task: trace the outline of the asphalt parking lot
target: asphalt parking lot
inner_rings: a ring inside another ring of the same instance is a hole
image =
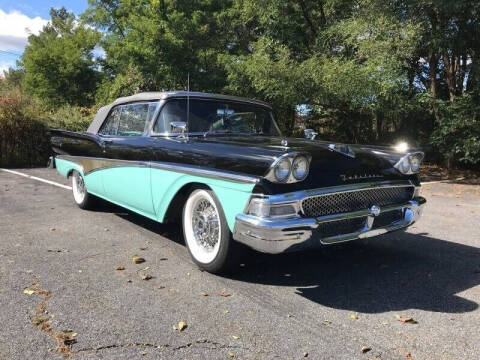
[[[429,200],[423,219],[405,232],[392,233],[373,239],[324,248],[320,251],[272,256],[249,253],[235,275],[225,278],[199,271],[190,260],[181,238],[179,226],[158,224],[117,207],[103,203],[97,211],[82,211],[73,202],[70,190],[0,170],[0,359],[302,359],[480,359],[480,186],[451,183],[425,184],[421,193]],[[20,169],[24,173],[68,185],[67,181],[51,169]],[[134,264],[131,259],[135,254],[146,259],[144,263]],[[188,325],[181,331],[177,330],[180,320]]]

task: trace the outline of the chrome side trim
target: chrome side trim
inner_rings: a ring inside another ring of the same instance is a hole
[[[85,176],[93,172],[110,168],[121,167],[147,167],[204,177],[242,183],[251,183],[255,184],[260,181],[260,177],[250,176],[232,172],[213,169],[207,169],[197,166],[163,162],[139,161],[99,158],[86,157],[66,155],[57,155],[57,158],[73,162],[81,166]]]
[[[215,170],[207,169],[201,167],[195,166],[188,166],[172,163],[154,162],[150,162],[150,167],[160,169],[183,173],[193,175],[223,180],[227,180],[235,182],[246,183],[251,183],[255,184],[260,181],[260,177],[244,175],[233,172]]]

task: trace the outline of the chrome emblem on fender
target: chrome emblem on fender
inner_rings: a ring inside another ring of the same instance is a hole
[[[352,157],[350,158],[355,158],[355,153],[351,148],[349,145],[343,144],[331,144],[328,146],[331,151],[335,151],[347,156]]]
[[[376,205],[373,205],[370,209],[370,213],[375,217],[378,217],[376,216],[380,215],[381,211],[380,207]]]

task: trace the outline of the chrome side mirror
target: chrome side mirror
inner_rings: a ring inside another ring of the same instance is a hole
[[[170,132],[174,134],[179,134],[183,136],[185,136],[185,134],[187,130],[187,123],[185,122],[171,122],[170,125]]]
[[[319,134],[312,129],[306,129],[305,128],[304,133],[305,138],[312,140]]]

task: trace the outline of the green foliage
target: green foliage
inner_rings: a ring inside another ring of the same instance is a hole
[[[186,89],[189,74],[191,90],[228,93],[265,100],[273,105],[281,129],[286,135],[301,134],[304,127],[312,127],[320,133],[319,138],[348,142],[390,143],[402,138],[427,149],[429,159],[448,160],[448,164],[478,164],[478,114],[480,101],[480,2],[472,0],[391,0],[263,0],[89,0],[89,7],[79,20],[64,9],[51,11],[52,20],[38,36],[31,36],[19,69],[9,71],[0,85],[1,93],[21,88],[38,99],[45,106],[37,106],[38,112],[49,126],[83,130],[93,116],[93,109],[119,97],[142,91]],[[103,47],[106,57],[93,60],[92,53],[95,46]]]
[[[92,108],[80,107],[68,105],[64,105],[54,111],[45,111],[43,116],[44,116],[46,125],[50,128],[55,128],[81,132],[87,130],[95,115],[96,109]]]
[[[197,90],[218,91],[225,85],[225,74],[217,60],[218,54],[225,51],[228,42],[227,33],[224,29],[227,24],[223,22],[222,13],[231,2],[224,0],[199,0],[187,1],[141,0],[137,1],[123,0],[112,1],[102,0],[89,0],[90,6],[84,16],[91,24],[108,30],[101,43],[107,55],[103,65],[107,74],[111,74],[116,83],[110,86],[112,94],[108,93],[108,87],[102,86],[102,98],[111,98],[127,89],[152,90],[169,90],[187,88],[187,76],[190,72],[191,88]]]
[[[450,105],[444,103],[440,104],[440,120],[435,130],[432,135],[431,141],[434,146],[444,155],[448,162],[461,162],[474,165],[480,163],[480,102],[469,95],[464,95]]]
[[[90,105],[94,99],[95,92],[100,75],[95,66],[95,62],[92,55],[93,50],[100,38],[100,33],[78,22],[73,14],[68,12],[63,8],[56,10],[52,8],[51,13],[51,23],[45,26],[42,32],[38,35],[30,35],[28,44],[23,55],[21,64],[25,70],[25,75],[23,84],[26,91],[42,100],[45,104],[52,108],[61,104],[82,105]]]
[[[17,91],[13,91],[7,95],[5,93],[0,99],[0,166],[5,167],[14,166],[18,167],[25,166],[45,166],[50,153],[50,149],[47,132],[48,128],[38,117],[35,110],[36,106],[29,98],[25,97]]]

